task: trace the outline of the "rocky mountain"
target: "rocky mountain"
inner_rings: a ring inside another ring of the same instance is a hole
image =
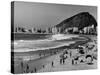
[[[65,29],[71,27],[78,27],[79,29],[80,30],[84,28],[84,27],[91,26],[93,23],[96,28],[97,24],[97,23],[94,17],[88,12],[82,12],[80,13],[79,13],[67,19],[66,19],[57,25],[56,26],[56,27],[61,29],[61,32],[64,32]]]

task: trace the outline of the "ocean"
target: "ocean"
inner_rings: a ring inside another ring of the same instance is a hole
[[[67,46],[73,43],[75,43],[75,41],[62,41],[65,39],[71,39],[73,37],[80,37],[78,35],[74,36],[72,35],[58,34],[54,35],[48,34],[24,34],[20,33],[18,34],[14,34],[14,42],[13,40],[14,44],[13,42],[14,46],[14,50],[12,51],[17,52],[26,52],[30,51],[43,50],[51,48],[55,48],[66,45]],[[59,40],[61,41],[58,41]]]

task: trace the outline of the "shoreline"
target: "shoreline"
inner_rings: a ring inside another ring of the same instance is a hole
[[[12,52],[20,52],[23,53],[23,52],[38,51],[40,50],[42,51],[42,50],[54,49],[54,48],[58,48],[63,46],[69,46],[71,44],[75,43],[75,42],[71,42],[67,44],[67,43],[65,43],[61,45],[55,46],[55,47],[48,47],[48,48],[38,48],[38,49],[22,48],[22,49],[18,49],[18,50]],[[23,51],[23,49],[26,51]],[[20,50],[18,51],[18,50]]]
[[[83,36],[87,39],[84,41],[81,40],[74,43],[75,44],[70,44],[70,46],[66,46],[61,48],[51,50],[46,50],[42,51],[41,49],[41,51],[37,51],[37,53],[34,53],[34,51],[29,52],[30,55],[34,55],[34,54],[38,55],[40,52],[43,56],[39,57],[39,58],[27,61],[26,64],[27,65],[30,67],[30,71],[33,71],[34,73],[34,68],[37,68],[37,73],[39,70],[40,72],[43,67],[44,64],[45,66],[52,63],[50,62],[54,60],[54,57],[57,57],[55,56],[60,54],[58,53],[62,53],[64,49],[67,49],[65,48],[70,49],[75,49],[76,47],[76,46],[80,45],[84,45],[86,43],[90,42],[91,40],[89,37]],[[20,74],[21,73],[23,72],[21,71],[20,70],[19,66],[21,65],[15,67],[16,71],[16,73]],[[55,54],[53,53],[57,50],[59,49],[59,51]],[[47,54],[51,52],[50,51],[54,54]],[[49,51],[50,52],[48,52],[48,51]],[[32,52],[33,52],[33,53],[32,54]],[[44,55],[44,54],[45,54],[46,55]],[[49,61],[49,59],[50,59],[50,60]],[[24,61],[23,60],[23,62],[24,62]]]
[[[69,45],[76,42],[76,41],[85,41],[86,39],[85,37],[82,36],[81,37],[77,35],[76,36],[69,36],[67,37],[67,35],[63,35],[64,36],[64,39],[61,38],[60,40],[59,37],[56,36],[57,37],[57,41],[55,37],[50,39],[48,38],[48,39],[44,39],[44,40],[30,40],[30,41],[27,41],[27,40],[19,40],[19,41],[16,41],[13,44],[15,43],[15,45],[14,45],[15,47],[14,47],[14,50],[12,50],[12,52],[29,52],[29,51],[46,50],[46,49],[52,49],[52,48],[60,47],[65,45],[67,46]],[[43,45],[43,43],[49,46],[48,47],[46,47],[45,46],[43,47],[42,45]],[[41,46],[39,47],[39,46],[35,46],[35,43],[36,43],[36,45],[40,44]],[[55,47],[54,45],[52,46],[52,45],[49,45],[53,43],[53,44],[57,44]],[[46,40],[47,42],[52,42],[48,44],[48,43],[46,44]],[[27,44],[29,43],[30,44],[30,46],[27,46]],[[33,45],[33,47],[31,47],[31,45]],[[17,44],[19,44],[18,46]],[[26,45],[26,48],[25,45]],[[26,43],[28,43],[26,44]],[[22,46],[20,47],[20,46]],[[62,37],[62,36],[61,36]],[[66,38],[66,39],[65,39]],[[59,39],[59,40],[58,39]],[[43,42],[43,43],[42,43]],[[35,46],[35,47],[34,46]],[[41,46],[42,46],[42,47]],[[22,48],[21,48],[22,47]]]

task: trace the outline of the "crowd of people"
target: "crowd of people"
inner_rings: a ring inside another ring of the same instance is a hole
[[[59,62],[59,66],[60,65],[66,64],[68,58],[69,59],[71,60],[71,65],[85,64],[89,65],[93,65],[95,63],[92,61],[97,60],[97,45],[96,44],[98,43],[94,42],[88,42],[87,44],[83,45],[79,45],[75,48],[69,48],[71,49],[67,48],[63,50],[62,51],[59,56],[59,60],[58,58]],[[31,71],[29,64],[26,63],[25,65],[22,61],[21,63],[21,66],[23,74],[24,73],[32,73],[36,72],[34,73],[38,72],[38,68],[36,67],[34,67]],[[50,63],[51,67],[55,67],[56,65],[55,59],[54,61],[53,59]],[[47,66],[45,65],[41,65],[42,67],[40,68],[44,68],[43,69]],[[57,53],[54,52],[53,54],[55,55]],[[60,51],[58,50],[57,50],[58,52]],[[52,54],[51,52],[50,54]]]
[[[66,59],[68,58],[72,59],[72,65],[84,63],[85,64],[90,64],[88,65],[93,64],[93,61],[96,60],[97,60],[97,48],[95,44],[91,43],[87,43],[86,45],[82,46],[79,45],[76,49],[65,49],[63,53],[60,55],[60,64],[64,64]]]

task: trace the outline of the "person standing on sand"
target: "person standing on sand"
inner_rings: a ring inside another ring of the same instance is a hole
[[[23,62],[21,62],[21,67],[23,73]]]
[[[63,57],[63,65],[65,63],[65,59]]]
[[[34,70],[36,73],[37,71],[36,66]]]
[[[72,52],[70,50],[70,59],[72,56]]]
[[[43,67],[44,69],[45,65],[43,65]]]
[[[29,71],[29,65],[27,63],[27,67],[26,70],[28,74]]]
[[[52,67],[54,67],[54,62],[52,60]]]
[[[62,59],[60,57],[60,64],[62,64]]]
[[[72,59],[72,65],[74,65],[74,59]]]

